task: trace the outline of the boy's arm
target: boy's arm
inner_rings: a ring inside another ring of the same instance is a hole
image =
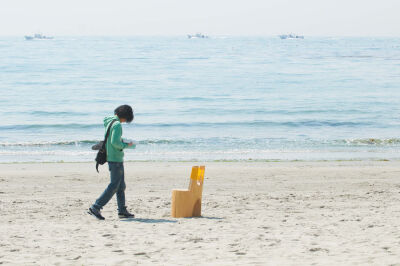
[[[120,124],[116,124],[112,130],[111,137],[111,142],[112,146],[116,148],[121,150],[127,147],[128,145],[127,143],[123,143],[121,138],[122,136],[122,128]]]

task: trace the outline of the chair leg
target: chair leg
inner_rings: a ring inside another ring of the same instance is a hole
[[[176,218],[183,217],[190,217],[192,216],[193,208],[193,200],[190,191],[182,191],[174,190],[172,193],[171,215],[171,216]]]
[[[194,203],[192,216],[195,217],[200,217],[201,215],[201,198],[197,199],[196,199]]]

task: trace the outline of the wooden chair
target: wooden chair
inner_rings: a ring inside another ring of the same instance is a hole
[[[171,213],[172,217],[178,218],[183,217],[197,217],[201,216],[201,205],[203,185],[204,180],[205,166],[193,166],[191,174],[189,187],[188,190],[172,190],[172,202],[171,206],[172,208]]]

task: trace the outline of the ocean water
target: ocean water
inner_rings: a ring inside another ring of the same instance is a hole
[[[96,153],[89,148],[104,136],[103,117],[113,114],[113,109],[122,104],[130,104],[134,109],[135,117],[134,122],[123,126],[123,136],[140,142],[136,149],[126,151],[126,160],[145,161],[152,160],[161,161],[268,160],[327,160],[400,159],[400,38],[306,38],[302,40],[282,40],[277,37],[212,37],[208,39],[190,39],[179,37],[57,37],[52,40],[25,41],[22,37],[0,37],[0,162],[93,161]]]

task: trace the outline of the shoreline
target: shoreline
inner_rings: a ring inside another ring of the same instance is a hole
[[[301,159],[291,160],[258,159],[250,160],[213,160],[209,161],[205,160],[204,161],[198,160],[127,160],[123,163],[204,163],[265,163],[284,163],[305,162],[303,163],[312,162],[365,162],[400,162],[400,158],[390,159],[375,158],[370,159],[335,159],[329,160],[325,159],[317,160],[299,160]],[[66,164],[70,163],[72,164],[87,163],[87,164],[96,162],[92,161],[59,161],[33,161],[11,162],[0,162],[0,165],[11,164],[62,164]]]

